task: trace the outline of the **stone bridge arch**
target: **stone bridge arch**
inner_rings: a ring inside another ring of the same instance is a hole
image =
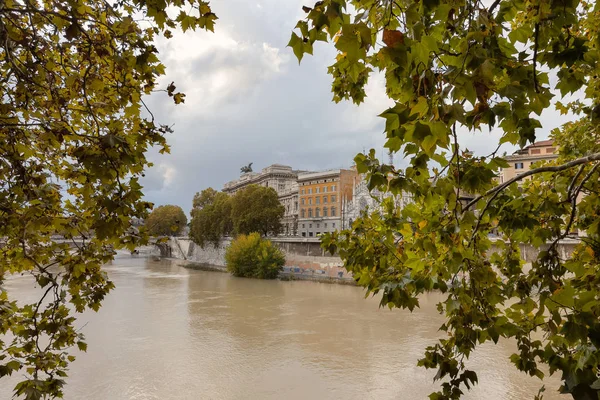
[[[160,252],[160,256],[163,258],[171,258],[172,256],[172,250],[171,246],[167,243],[163,242],[155,242],[154,245],[158,248]]]

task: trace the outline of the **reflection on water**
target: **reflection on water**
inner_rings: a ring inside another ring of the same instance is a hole
[[[412,314],[401,310],[379,309],[377,299],[364,299],[362,288],[309,282],[262,281],[230,277],[223,273],[187,270],[173,262],[123,256],[106,268],[117,288],[108,297],[99,313],[86,313],[79,318],[89,344],[87,353],[80,353],[70,372],[65,398],[98,400],[129,399],[423,399],[439,386],[431,381],[436,372],[415,367],[426,346],[435,343],[442,320],[434,308],[440,297],[431,295],[422,299],[421,309]],[[479,349],[469,362],[469,366],[479,372],[480,384],[464,398],[470,399],[532,399],[542,383],[515,370],[507,359],[513,351],[509,342],[497,346],[487,345]],[[21,298],[33,300],[37,293],[28,277],[14,277],[7,281],[7,288]],[[0,399],[9,398],[15,377],[0,383]],[[544,399],[568,399],[549,389]],[[557,388],[559,383],[555,376],[546,381],[547,388]]]

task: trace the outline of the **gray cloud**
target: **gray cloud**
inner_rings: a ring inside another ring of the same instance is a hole
[[[167,75],[162,85],[175,81],[177,89],[186,93],[186,104],[175,106],[162,92],[152,96],[146,101],[159,122],[173,125],[175,133],[168,137],[172,154],[162,156],[152,150],[148,156],[156,165],[147,172],[143,182],[147,199],[157,204],[177,204],[189,211],[194,193],[210,186],[220,190],[224,183],[239,176],[239,168],[253,161],[255,170],[275,163],[289,164],[298,169],[314,170],[350,166],[357,152],[374,147],[381,154],[385,139],[383,133],[384,121],[376,116],[392,104],[385,94],[382,76],[374,75],[368,86],[366,102],[359,107],[347,102],[336,104],[331,101],[331,78],[326,72],[327,66],[333,63],[335,55],[331,45],[315,45],[315,57],[306,56],[300,67],[290,49],[285,47],[296,22],[303,14],[300,1],[261,0],[257,2],[234,1],[213,3],[219,19],[214,34],[203,32],[178,33],[169,41],[161,40],[157,42],[161,58],[167,67]],[[491,152],[499,136],[497,131],[460,134],[460,141],[476,152],[482,154]],[[543,115],[545,138],[551,128],[565,120],[553,113]],[[402,165],[401,155],[396,155],[395,162]]]

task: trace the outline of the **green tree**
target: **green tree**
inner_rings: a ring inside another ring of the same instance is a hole
[[[181,207],[173,205],[164,205],[156,208],[152,211],[146,220],[145,224],[148,234],[155,236],[172,236],[181,233],[184,228],[187,224],[187,218]]]
[[[226,193],[218,192],[212,188],[208,188],[195,195],[193,202],[193,208],[191,212],[190,237],[203,248],[206,243],[211,243],[217,247],[222,238],[232,233],[233,229],[231,218],[231,199]]]
[[[144,104],[143,96],[163,91],[177,103],[184,102],[184,95],[176,91],[174,83],[160,89],[156,83],[165,71],[153,42],[155,36],[172,37],[171,28],[212,30],[216,17],[205,0],[121,1],[91,0],[20,1],[5,0],[0,3],[0,81],[3,89],[0,104],[0,285],[6,274],[27,273],[32,275],[41,289],[39,301],[33,303],[19,302],[6,290],[0,291],[0,376],[16,373],[25,378],[15,386],[15,395],[31,399],[62,396],[69,363],[74,360],[70,347],[86,348],[83,336],[76,328],[75,312],[99,308],[103,299],[113,286],[101,266],[114,258],[114,250],[125,247],[132,249],[145,241],[145,235],[130,229],[131,218],[145,218],[151,205],[143,200],[139,178],[149,163],[145,156],[146,150],[155,145],[163,152],[169,151],[164,137],[171,129],[158,123]]]
[[[285,256],[281,250],[273,245],[271,241],[262,238],[260,234],[255,232],[248,235],[243,234],[236,237],[231,244],[227,247],[225,257],[227,268],[234,276],[255,278],[262,279],[276,279],[285,262]]]
[[[265,236],[278,234],[281,230],[281,220],[284,214],[285,210],[284,206],[280,203],[276,191],[272,188],[255,185],[249,185],[249,186],[237,192],[232,198],[231,217],[235,234],[248,234],[253,232],[257,232]]]
[[[490,3],[470,0],[324,0],[304,9],[307,19],[299,21],[289,43],[300,61],[305,53],[312,54],[315,41],[332,41],[338,53],[328,72],[333,76],[333,99],[362,103],[370,73],[378,70],[385,79],[386,93],[395,104],[380,115],[385,119],[386,147],[393,152],[401,151],[411,164],[402,170],[375,159],[374,152],[356,157],[358,172],[367,174],[369,187],[396,193],[411,192],[415,203],[400,210],[386,199],[383,214],[373,214],[356,221],[351,229],[324,237],[323,246],[339,253],[357,281],[371,293],[381,293],[381,306],[415,309],[422,293],[438,289],[447,296],[438,309],[447,318],[441,329],[445,336],[426,350],[420,365],[436,369],[442,388],[431,399],[455,399],[477,382],[477,373],[467,368],[464,360],[481,344],[511,337],[517,344],[511,359],[517,369],[542,378],[541,364],[547,365],[551,374],[560,372],[563,383],[559,390],[577,399],[599,399],[600,327],[600,198],[599,162],[600,158],[600,3],[583,1],[497,0]],[[496,153],[481,157],[468,152],[458,141],[457,131],[478,131],[495,128],[501,132],[500,145],[506,143],[523,146],[534,141],[542,126],[539,115],[552,109],[573,114],[575,121],[552,131],[560,158],[533,169],[503,183],[495,180],[500,168],[508,166]],[[586,235],[571,256],[566,257],[557,250],[559,242],[574,228]],[[538,258],[526,269],[518,249],[521,243],[542,248]],[[494,243],[487,233],[495,229],[502,238]],[[572,93],[579,100],[561,100]]]

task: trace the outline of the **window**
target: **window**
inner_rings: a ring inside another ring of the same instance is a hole
[[[331,185],[331,191],[334,192],[336,191],[336,185]]]
[[[298,209],[298,203],[296,200],[294,203],[294,211],[297,211]]]
[[[549,148],[547,148],[546,151],[546,153],[553,153],[555,152],[555,148],[553,147]]]
[[[323,217],[327,217],[328,215],[328,211],[327,207],[324,207],[323,210]]]
[[[312,198],[309,198],[308,200],[308,204],[311,205],[312,205]]]
[[[306,237],[306,232],[302,232],[302,237]]]
[[[327,191],[327,186],[324,186],[323,189],[323,193],[326,193]]]
[[[308,211],[308,218],[312,218],[313,214],[312,213],[312,208],[309,208]]]
[[[320,196],[316,196],[316,204],[320,204]]]
[[[309,224],[309,228],[312,228],[312,224]]]
[[[309,232],[309,237],[313,237],[313,232]]]
[[[305,224],[302,224],[302,228],[305,228]]]
[[[332,203],[336,202],[336,195],[331,195],[331,201]]]
[[[332,227],[335,228],[336,226],[336,224],[334,223],[332,223]]]
[[[335,217],[336,215],[336,209],[335,207],[331,207],[331,217]]]
[[[309,188],[308,190],[308,194],[312,194],[312,188]]]
[[[318,193],[320,193],[320,189],[321,188],[317,187],[315,192]]]
[[[315,217],[320,217],[320,209],[318,206],[315,210]]]
[[[323,203],[327,203],[328,201],[328,196],[324,195],[323,198]]]
[[[524,167],[523,163],[521,162],[519,163],[515,163],[515,169],[523,169]]]
[[[324,228],[327,228],[327,223],[325,223],[324,226]]]
[[[305,209],[301,209],[301,218],[305,218]]]
[[[303,188],[301,191],[302,196],[304,193],[305,195],[305,191]]]
[[[305,198],[302,198],[301,201],[301,205],[305,205]]]

